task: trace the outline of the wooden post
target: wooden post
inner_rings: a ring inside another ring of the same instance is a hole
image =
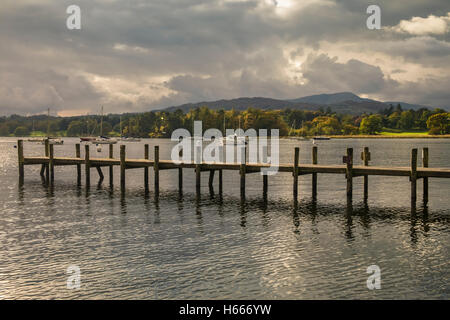
[[[221,169],[218,170],[219,174],[219,195],[222,196],[223,190],[223,170]],[[224,152],[223,141],[222,143],[219,147],[219,159],[221,163],[223,163],[225,158]]]
[[[364,147],[362,155],[362,158],[364,166],[368,166],[369,165],[370,157],[369,147]],[[368,175],[364,175],[364,201],[366,202],[368,199]]]
[[[154,187],[155,197],[159,197],[159,146],[155,146],[154,149]]]
[[[347,189],[346,187],[347,200],[352,201],[353,181],[353,148],[347,148],[346,165],[346,169]]]
[[[24,157],[23,144],[23,140],[18,140],[17,146],[18,148],[18,159],[19,177],[19,181],[20,185],[22,185],[24,181]]]
[[[114,181],[114,174],[113,165],[110,165],[109,168],[109,181],[110,187],[113,187]],[[109,147],[109,158],[112,159],[114,158],[114,153],[113,144],[110,144]]]
[[[214,180],[215,170],[210,170],[209,175],[209,181],[208,185],[210,190],[214,189],[213,188],[213,184]]]
[[[221,168],[219,171],[219,194],[222,195],[223,191],[223,171]]]
[[[126,161],[125,163],[126,155],[126,147],[125,145],[121,145],[120,148],[120,184],[122,193],[124,190],[125,192],[126,180]]]
[[[77,164],[76,166],[77,172],[77,185],[80,186],[81,184],[81,164]],[[81,155],[80,144],[76,144],[75,146],[75,150],[76,158],[81,158]]]
[[[102,170],[100,166],[96,166],[96,169],[99,175],[99,183],[100,183],[104,180],[104,176],[102,172]]]
[[[147,166],[145,167],[144,168],[144,188],[146,195],[149,191],[149,170]],[[149,158],[149,146],[150,145],[146,144],[144,146],[144,159],[148,160]]]
[[[315,199],[317,198],[317,173],[313,173],[312,176],[312,198]],[[313,146],[312,149],[312,164],[314,165],[318,164],[318,150],[317,146]]]
[[[297,147],[296,146],[294,156],[293,175],[293,196],[295,201],[297,200],[298,196],[298,174],[299,156],[299,148]]]
[[[90,157],[89,146],[87,143],[85,146],[85,173],[86,187],[89,187],[90,185]]]
[[[179,167],[178,170],[178,182],[179,190],[179,194],[182,194],[183,184],[183,171],[182,167]],[[180,152],[180,156],[182,159],[183,155],[183,150],[181,150]]]
[[[48,138],[44,140],[45,150],[45,156],[48,157],[49,157],[49,140]],[[45,170],[46,180],[48,184],[50,179],[49,170],[49,165],[48,162],[45,166]]]
[[[423,199],[424,205],[427,205],[428,201],[428,179],[429,178],[425,177],[423,179]],[[422,163],[424,168],[428,168],[429,166],[429,150],[426,146],[426,148],[423,148],[422,155]]]
[[[246,169],[246,160],[247,162],[246,153],[246,147],[245,145],[240,147],[244,149],[242,154],[242,152],[241,151],[241,156],[240,163],[241,161],[240,168],[240,190],[241,200],[244,200],[245,198],[245,189]]]
[[[50,178],[50,183],[53,184],[54,180],[54,146],[55,145],[51,144],[49,146],[49,160]]]
[[[411,185],[411,203],[415,208],[417,196],[417,157],[418,149],[414,148],[411,153],[411,173],[410,177]]]
[[[202,156],[201,149],[201,145],[196,145],[195,147],[195,151],[194,155],[195,159],[195,163],[196,183],[196,193],[197,199],[199,199],[201,192],[201,164]]]
[[[266,203],[267,200],[268,184],[268,176],[267,172],[264,172],[263,177],[263,199]],[[262,163],[267,164],[268,161],[267,156],[268,158],[267,149],[267,145],[263,145],[262,148]]]

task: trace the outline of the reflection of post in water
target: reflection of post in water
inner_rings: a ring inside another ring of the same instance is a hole
[[[427,236],[427,234],[429,231],[430,230],[429,221],[428,207],[426,206],[424,206],[423,209],[422,222],[424,234],[424,236]]]
[[[154,224],[160,224],[160,208],[159,199],[158,201],[156,197],[154,202],[155,210],[155,217]]]
[[[23,206],[25,204],[24,201],[24,188],[23,184],[20,184],[19,182],[18,189],[18,201],[21,206]]]
[[[413,205],[411,207],[411,219],[410,234],[411,242],[414,246],[416,244],[418,239],[417,232],[417,214],[416,207],[417,206]]]
[[[120,201],[120,206],[121,214],[122,214],[126,215],[127,213],[127,209],[126,194],[125,192],[121,192]]]
[[[370,225],[371,221],[370,216],[370,211],[367,202],[367,200],[365,200],[364,203],[364,205],[361,212],[361,222],[362,226],[365,231],[369,231],[370,229]]]
[[[300,219],[298,211],[298,202],[296,201],[294,201],[292,213],[293,215],[293,223],[295,228],[294,232],[296,233],[300,233],[299,229],[300,223]]]
[[[246,228],[247,220],[247,211],[245,199],[241,199],[240,206],[240,225],[241,227]]]
[[[210,196],[211,199],[214,199],[215,194],[214,191],[214,186],[213,186],[215,170],[210,170],[209,175],[209,180],[208,184]]]
[[[203,234],[203,218],[201,208],[201,203],[200,201],[196,201],[196,209],[195,207],[196,213],[196,220],[200,230],[201,234]]]
[[[352,218],[353,212],[353,206],[351,200],[347,202],[346,213],[346,226],[345,224],[346,230],[345,235],[348,240],[352,240],[354,239],[353,232],[353,216]]]

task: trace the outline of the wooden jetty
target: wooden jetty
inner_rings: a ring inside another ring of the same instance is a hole
[[[23,140],[18,140],[18,156],[19,178],[20,183],[24,184],[24,167],[31,165],[41,165],[40,175],[52,186],[54,182],[54,166],[75,166],[77,171],[77,184],[81,186],[81,166],[85,167],[85,185],[90,186],[91,169],[95,167],[102,182],[104,178],[102,168],[108,166],[110,185],[113,186],[113,166],[120,166],[120,188],[124,191],[126,187],[126,170],[144,168],[144,181],[145,192],[149,192],[149,168],[152,167],[154,172],[154,193],[157,198],[159,194],[159,170],[178,170],[178,188],[182,193],[183,183],[183,169],[194,169],[196,173],[196,193],[200,196],[201,178],[201,172],[209,172],[209,187],[212,188],[215,170],[219,172],[219,193],[222,194],[223,189],[222,174],[223,170],[230,170],[239,171],[240,177],[240,197],[245,200],[245,187],[246,175],[252,173],[258,173],[270,167],[268,163],[248,163],[246,158],[242,163],[204,162],[199,161],[176,163],[170,160],[160,160],[159,155],[159,146],[154,146],[154,160],[149,160],[149,144],[144,144],[144,159],[126,159],[126,145],[120,145],[120,155],[118,159],[114,158],[113,145],[109,145],[109,158],[91,158],[89,145],[85,145],[85,157],[81,159],[80,144],[75,144],[75,157],[54,157],[54,146],[46,140],[45,147],[45,155],[38,157],[24,157]],[[326,165],[318,164],[318,146],[312,146],[312,164],[299,163],[299,148],[295,148],[293,164],[279,164],[277,171],[291,173],[293,177],[293,197],[297,201],[298,193],[298,176],[311,174],[312,178],[312,197],[317,198],[317,174],[340,174],[345,175],[347,184],[346,190],[347,198],[351,202],[353,191],[353,179],[357,177],[364,177],[364,200],[368,199],[368,176],[388,176],[409,177],[411,189],[411,203],[415,205],[417,197],[417,179],[423,179],[423,198],[425,205],[428,201],[428,178],[450,178],[450,168],[429,168],[429,153],[428,148],[423,148],[422,157],[423,168],[417,166],[418,149],[412,149],[410,167],[392,167],[370,166],[369,162],[371,158],[369,148],[365,146],[361,154],[362,165],[354,166],[353,149],[348,147],[342,165]],[[263,175],[263,197],[267,200],[268,182],[268,175]],[[265,158],[266,152],[263,152],[263,162]]]

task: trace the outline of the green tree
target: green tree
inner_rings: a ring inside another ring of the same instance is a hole
[[[450,113],[440,113],[432,115],[428,118],[427,122],[427,126],[429,129],[429,134],[436,134],[440,135],[445,134],[449,134],[450,132]]]
[[[29,129],[27,127],[23,126],[20,126],[15,129],[14,134],[15,136],[20,137],[27,136],[29,133]]]
[[[77,136],[82,135],[85,130],[85,124],[81,121],[71,121],[69,125],[67,131],[67,135],[70,136]]]
[[[382,130],[382,120],[380,115],[370,115],[370,116],[363,118],[360,125],[360,131],[365,134],[370,134],[368,135],[375,134]]]

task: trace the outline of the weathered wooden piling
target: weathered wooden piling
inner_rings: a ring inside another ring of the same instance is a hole
[[[423,180],[423,201],[424,205],[427,205],[428,201],[428,188],[429,186],[427,177],[424,177]],[[422,165],[424,168],[428,168],[429,166],[429,150],[426,146],[422,151]]]
[[[159,146],[155,146],[154,149],[154,191],[156,199],[158,196],[159,198]]]
[[[297,146],[294,150],[294,155],[293,174],[293,196],[295,201],[297,200],[298,196],[298,176],[299,154],[300,149]]]
[[[415,206],[417,198],[417,157],[418,151],[415,147],[411,152],[411,171],[410,175],[411,189],[411,202],[413,206]]]
[[[266,201],[267,201],[268,183],[268,176],[267,172],[264,172],[263,177],[263,200]],[[262,148],[262,163],[265,164],[268,162],[268,156],[267,152],[268,150],[267,145],[263,145]]]
[[[85,183],[88,188],[90,185],[90,152],[89,145],[86,144],[85,147]]]
[[[124,191],[126,186],[126,147],[125,145],[121,145],[120,148],[120,182],[121,190]]]
[[[183,168],[181,167],[179,168],[178,169],[178,184],[179,194],[182,194],[183,188]],[[181,159],[182,159],[183,155],[183,150],[181,149],[179,154]]]
[[[347,155],[345,159],[346,165],[346,169],[347,189],[346,187],[347,200],[351,201],[352,200],[353,186],[353,148],[347,148]]]
[[[23,144],[23,140],[18,140],[17,146],[18,150],[18,161],[19,177],[19,181],[20,185],[22,185],[24,181],[24,155]]]
[[[79,164],[76,164],[77,176],[77,185],[80,186],[81,184],[81,164],[77,163]],[[75,146],[75,154],[77,159],[81,158],[81,154],[80,145],[78,142]]]
[[[312,173],[312,198],[315,199],[317,198],[317,173]],[[313,146],[312,149],[312,163],[313,165],[317,165],[318,163],[318,150],[317,146]]]
[[[45,174],[47,183],[49,183],[50,178],[49,167],[49,163],[45,164]],[[49,139],[45,139],[44,141],[45,151],[45,156],[48,157],[49,157]]]
[[[219,194],[222,195],[223,191],[223,170],[221,169],[217,170],[219,171]]]
[[[113,187],[114,183],[114,174],[113,165],[110,165],[109,168],[109,181],[110,187]],[[113,159],[114,157],[114,151],[113,144],[110,144],[109,147],[109,159]]]
[[[240,170],[240,192],[241,200],[243,200],[245,199],[245,195],[246,175],[246,170],[247,172],[246,165],[247,160],[246,153],[246,147],[245,145],[240,147],[244,150],[242,151],[241,149]]]
[[[146,167],[144,167],[144,190],[146,194],[149,192],[149,169],[146,165]],[[150,145],[146,144],[144,146],[144,159],[148,160],[149,158],[149,146]]]
[[[209,173],[209,178],[208,185],[210,190],[212,191],[213,189],[213,184],[214,180],[215,170],[210,170]]]
[[[54,146],[55,145],[51,144],[49,146],[49,160],[50,178],[50,184],[52,185],[54,181]]]
[[[362,161],[363,159],[363,164],[364,166],[368,166],[369,165],[370,157],[369,147],[364,147],[363,151],[361,155]],[[364,201],[367,201],[368,199],[368,175],[366,174],[362,177],[364,177]]]

